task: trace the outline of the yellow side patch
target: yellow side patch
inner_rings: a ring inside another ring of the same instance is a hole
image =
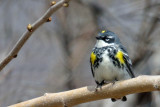
[[[105,33],[106,31],[107,30],[102,30],[101,33]]]
[[[91,59],[91,61],[92,65],[93,65],[96,59],[96,55],[92,52],[90,57]]]
[[[115,57],[119,59],[117,60],[119,60],[121,64],[124,64],[123,53],[122,51],[118,51]]]

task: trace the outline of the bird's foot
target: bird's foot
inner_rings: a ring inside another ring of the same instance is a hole
[[[125,96],[121,97],[123,98],[114,99],[116,98],[111,98],[112,102],[114,102],[118,100],[119,99],[121,99],[123,101],[127,101],[127,97]]]
[[[101,91],[102,89],[102,85],[101,84],[97,84],[97,86],[95,88],[95,92],[99,91],[98,90],[99,87]]]
[[[98,90],[99,87],[101,91],[102,89],[102,85],[106,84],[105,83],[104,80],[100,83],[96,81],[97,85],[95,89],[96,93]]]

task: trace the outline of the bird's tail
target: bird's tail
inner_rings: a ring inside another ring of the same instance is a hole
[[[120,99],[123,101],[127,101],[127,97],[125,96],[124,96]],[[118,100],[119,99],[111,98],[112,102],[114,102]]]

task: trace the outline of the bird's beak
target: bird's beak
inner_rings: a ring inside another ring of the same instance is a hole
[[[96,36],[96,39],[99,40],[101,39],[101,36]]]

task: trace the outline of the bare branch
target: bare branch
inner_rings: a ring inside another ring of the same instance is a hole
[[[71,0],[62,0],[57,3],[52,4],[54,3],[52,3],[51,7],[47,10],[45,14],[34,23],[31,25],[30,23],[27,27],[28,30],[26,30],[16,44],[6,57],[1,61],[0,66],[0,71],[14,58],[16,58],[18,53],[22,47],[32,34],[36,29],[46,22],[47,22],[51,15],[55,12],[60,8],[63,6],[66,7],[68,6],[68,2]]]
[[[160,90],[160,76],[139,76],[139,77],[123,81],[119,81],[114,84],[111,83],[102,87],[102,90],[98,90],[98,92],[95,92],[95,87],[93,86],[89,86],[81,88],[63,92],[50,94],[45,94],[44,96],[33,99],[28,101],[22,102],[18,104],[12,105],[9,107],[68,107],[83,103],[97,100],[109,98],[120,98],[125,95],[136,93],[147,92],[152,91],[156,91]]]

